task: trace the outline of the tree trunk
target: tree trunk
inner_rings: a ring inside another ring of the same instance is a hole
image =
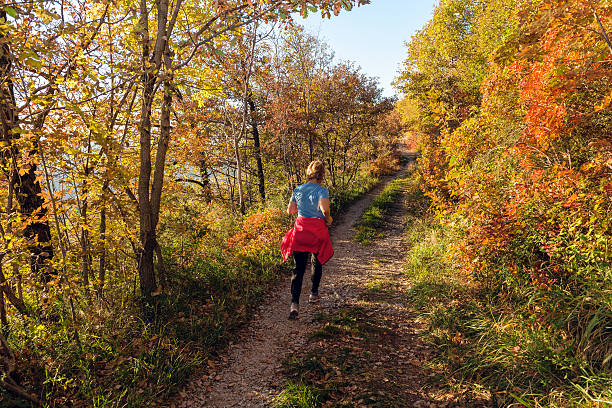
[[[159,284],[163,287],[165,287],[167,283],[167,277],[165,265],[163,258],[161,248],[158,244],[155,250],[157,261]]]
[[[200,162],[199,170],[200,170],[201,185],[203,190],[203,194],[206,201],[209,202],[212,200],[212,194],[210,182],[210,177],[207,166],[206,162],[203,158]]]
[[[150,198],[149,193],[150,189],[151,165],[151,123],[150,119],[153,99],[153,94],[154,82],[148,77],[143,90],[143,99],[140,128],[140,166],[138,186],[138,200],[140,212],[139,216],[140,232],[140,240],[141,246],[138,257],[139,275],[141,292],[144,298],[148,298],[156,287],[153,263],[153,252],[156,246],[156,236],[153,224]]]
[[[173,100],[171,83],[172,79],[171,70],[171,53],[168,46],[165,47],[164,57],[166,70],[163,85],[164,94],[163,96],[160,123],[160,135],[158,143],[151,195],[151,211],[152,229],[154,234],[159,221],[161,198],[165,168],[166,155],[168,150],[171,133],[171,125],[170,120],[172,101]],[[159,244],[155,240],[155,248],[158,264],[160,285],[165,285],[165,269],[161,251]]]
[[[36,166],[33,162],[27,169],[19,168],[16,159],[21,155],[13,141],[20,136],[12,78],[12,57],[10,47],[10,39],[6,42],[6,35],[0,33],[0,122],[0,141],[9,148],[3,149],[2,160],[4,166],[12,169],[13,179],[9,181],[14,184],[16,197],[21,215],[30,222],[24,230],[24,237],[30,241],[28,248],[30,255],[30,268],[34,275],[41,276],[44,281],[49,281],[51,273],[45,267],[47,263],[53,256],[50,227],[46,219],[46,210],[43,206],[44,202],[41,196],[42,189],[36,174]],[[38,144],[34,142],[34,149],[27,154],[32,157],[38,157]],[[5,10],[0,10],[0,18],[7,19]]]
[[[7,281],[2,268],[2,259],[5,255],[0,253],[0,290],[17,310],[23,315],[29,315],[25,304],[22,299],[15,294]]]
[[[0,290],[0,321],[2,325],[1,329],[6,330],[8,327],[8,322],[7,318],[6,307],[5,298],[3,290]],[[4,268],[3,267],[2,263],[3,261],[1,257],[0,260],[0,269]],[[3,285],[6,282],[2,282]],[[0,275],[3,276],[3,274]]]
[[[98,280],[97,295],[100,300],[103,296],[103,292],[105,279],[106,265],[106,193],[105,189],[103,186],[102,195],[102,206],[100,214],[100,224],[99,228],[100,240],[100,244],[98,264]]]
[[[2,329],[4,329],[8,328],[8,323],[6,311],[5,301],[3,292],[0,292],[0,321],[2,325]]]
[[[89,280],[90,266],[88,250],[89,244],[89,235],[86,226],[83,226],[81,230],[80,242],[81,246],[81,270],[84,288],[88,288],[89,284]],[[86,198],[82,206],[81,212],[82,222],[86,225],[87,210],[88,204]]]
[[[309,154],[310,162],[314,161],[314,140],[313,136],[308,129],[309,133]]]
[[[287,153],[286,138],[283,132],[280,137],[280,142],[282,154],[282,160],[283,166],[285,170],[287,183],[287,193],[290,194],[292,193],[294,186],[293,184],[291,168],[287,157]]]
[[[239,146],[239,135],[235,134],[234,137],[234,145],[235,157],[237,169],[237,182],[239,201],[239,205],[241,214],[245,214],[245,209],[243,189],[242,182],[242,163],[240,155]]]
[[[87,199],[89,187],[87,183],[87,179],[89,176],[91,169],[88,163],[86,163],[84,171],[84,179],[82,189],[83,201],[81,209],[81,221],[83,225],[81,229],[81,235],[80,239],[81,249],[81,269],[83,281],[83,284],[87,291],[90,283],[91,261],[89,233],[87,224],[88,198]]]
[[[157,21],[156,39],[151,57],[149,43],[148,4],[146,0],[140,0],[140,18],[142,54],[142,79],[143,87],[141,117],[139,126],[140,142],[140,165],[138,185],[138,201],[140,213],[140,235],[141,247],[138,251],[138,266],[141,289],[146,312],[150,310],[152,294],[156,289],[156,280],[154,268],[154,254],[158,244],[156,238],[156,228],[158,223],[166,157],[170,135],[170,112],[172,101],[171,81],[172,71],[169,39],[180,10],[182,1],[177,0],[174,5],[172,19],[168,22],[169,8],[169,0],[156,0]],[[151,115],[157,79],[163,61],[164,63],[164,95],[162,103],[160,130],[152,186],[150,184],[152,166],[151,159]]]
[[[141,246],[138,250],[137,259],[141,294],[146,307],[156,286],[153,262],[153,256],[156,245],[155,232],[151,215],[150,188],[151,166],[151,115],[156,79],[149,58],[149,37],[148,14],[148,5],[146,0],[141,0],[140,7],[140,18],[142,49],[142,68],[143,72],[141,76],[143,86],[141,112],[139,127],[140,163],[138,185],[139,220],[140,232],[139,236]]]
[[[254,102],[250,94],[248,102],[250,109],[250,114],[254,145],[257,168],[258,182],[259,192],[262,202],[265,203],[265,183],[261,153],[259,132],[256,120],[254,115],[256,111]]]

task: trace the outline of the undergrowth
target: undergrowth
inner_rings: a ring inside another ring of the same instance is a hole
[[[317,390],[310,386],[302,383],[296,383],[289,381],[285,390],[275,398],[276,400],[273,406],[275,408],[315,408],[321,406],[321,397]]]
[[[536,290],[531,286],[503,286],[475,281],[458,269],[449,254],[449,250],[457,240],[448,230],[422,211],[428,204],[415,183],[407,201],[410,214],[404,236],[409,247],[405,269],[415,283],[408,295],[426,326],[426,338],[438,349],[438,356],[430,363],[436,371],[444,373],[440,380],[447,385],[475,396],[490,394],[498,406],[551,407],[602,407],[612,405],[612,374],[609,366],[588,357],[595,354],[587,345],[600,348],[600,354],[607,352],[608,360],[612,357],[612,333],[603,322],[610,318],[611,293],[601,288],[588,289],[580,296],[565,288],[543,292]],[[590,315],[583,313],[585,308],[590,308]]]
[[[380,177],[372,175],[368,172],[356,175],[357,179],[354,183],[354,187],[349,189],[343,188],[336,188],[330,187],[329,191],[330,193],[330,209],[332,217],[336,217],[338,215],[346,208],[355,201],[373,189],[380,181]]]
[[[167,256],[170,283],[165,291],[156,297],[156,314],[150,323],[139,319],[140,304],[134,298],[125,297],[123,305],[113,304],[112,308],[97,309],[97,313],[86,313],[90,320],[79,319],[78,341],[70,322],[52,322],[31,316],[20,325],[14,324],[8,337],[15,350],[19,350],[18,368],[19,380],[33,388],[42,389],[40,397],[48,407],[140,407],[163,401],[187,380],[195,367],[201,365],[212,352],[225,344],[235,329],[249,319],[252,310],[262,300],[262,295],[278,278],[282,269],[279,264],[274,268],[254,268],[252,264],[226,258],[202,259],[187,268],[181,269],[174,258]],[[0,401],[0,407],[31,406],[5,393]],[[78,310],[84,310],[88,305],[77,305]]]
[[[185,208],[163,218],[158,239],[162,245],[168,282],[163,291],[157,296],[154,315],[150,322],[142,320],[135,278],[131,278],[136,265],[125,265],[122,277],[110,275],[107,281],[133,282],[133,285],[110,284],[103,299],[87,301],[87,296],[60,296],[47,306],[45,316],[11,317],[11,331],[4,333],[18,358],[14,379],[50,407],[140,407],[165,402],[185,384],[193,370],[203,364],[208,357],[229,342],[238,327],[248,322],[254,309],[290,266],[282,263],[279,249],[282,236],[290,227],[292,219],[278,210],[264,209],[241,218],[219,205],[196,207],[183,203]],[[379,179],[363,173],[354,188],[341,193],[332,191],[334,215],[375,186]],[[0,407],[31,407],[31,403],[3,391],[0,395]],[[306,405],[293,405],[289,396],[284,406],[313,406],[318,397],[296,383],[294,390],[302,395]],[[64,318],[71,309],[70,299],[74,300],[74,320]],[[42,292],[40,298],[29,301],[34,304],[47,302]]]

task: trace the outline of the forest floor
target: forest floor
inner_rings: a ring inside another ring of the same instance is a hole
[[[283,407],[304,406],[389,407],[487,407],[492,403],[485,400],[465,400],[460,393],[436,385],[435,379],[440,374],[427,364],[436,350],[425,342],[421,333],[423,329],[406,295],[411,286],[410,277],[404,272],[405,254],[404,230],[406,215],[406,194],[402,194],[389,210],[379,236],[367,246],[356,242],[354,226],[375,197],[392,179],[406,176],[410,165],[353,204],[336,222],[330,232],[336,255],[325,265],[320,289],[321,301],[317,304],[309,304],[310,280],[305,277],[298,320],[288,320],[290,297],[288,276],[255,314],[252,321],[225,350],[192,378],[188,385],[169,406],[173,408],[202,407]]]

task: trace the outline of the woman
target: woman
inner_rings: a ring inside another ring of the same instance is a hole
[[[330,213],[329,191],[321,185],[324,177],[325,169],[322,162],[317,160],[310,163],[306,171],[308,182],[295,188],[287,208],[287,214],[299,213],[294,226],[285,236],[281,245],[281,251],[285,261],[292,254],[295,261],[295,268],[292,275],[291,286],[292,301],[290,310],[289,319],[296,319],[299,311],[299,300],[302,287],[303,277],[309,257],[313,254],[312,259],[312,289],[309,301],[313,303],[319,300],[318,289],[322,274],[322,265],[326,263],[333,254],[328,228],[333,220]]]

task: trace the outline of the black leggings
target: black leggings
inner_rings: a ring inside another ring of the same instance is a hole
[[[292,303],[299,304],[299,300],[302,287],[303,277],[308,262],[308,258],[311,253],[307,252],[293,251],[293,255],[296,265],[293,271],[291,282]],[[322,274],[322,265],[317,258],[317,254],[312,254],[312,272],[311,276],[312,280],[312,293],[317,294]]]

